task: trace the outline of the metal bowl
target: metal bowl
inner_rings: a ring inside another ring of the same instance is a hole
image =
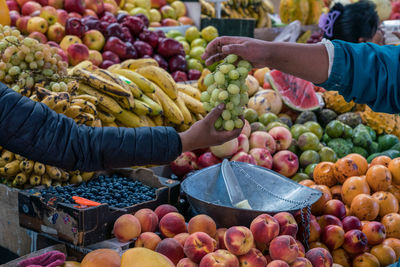
[[[185,179],[181,184],[181,190],[185,193],[190,204],[195,213],[203,213],[213,217],[219,227],[228,227],[236,225],[249,225],[254,218],[259,215],[264,213],[273,214],[284,211],[293,213],[308,206],[310,206],[318,200],[322,194],[321,192],[301,185],[273,171],[257,166],[240,162],[230,162],[232,168],[242,189],[244,195],[248,200],[253,210],[235,208],[231,205],[224,181],[220,171],[221,164],[214,165],[196,172]]]

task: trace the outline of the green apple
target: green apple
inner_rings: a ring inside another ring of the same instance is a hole
[[[204,53],[205,52],[205,48],[204,47],[196,46],[198,47],[193,47],[190,52],[190,54],[189,54],[191,58],[194,58],[200,61],[202,60],[201,57]]]
[[[185,41],[179,41],[183,46],[185,53],[185,54],[189,54],[190,52],[190,45]]]
[[[148,11],[148,10],[145,9],[140,7],[137,7],[135,8],[131,10],[130,10],[129,14],[133,16],[138,14],[142,14],[146,16],[149,20],[150,16],[150,15]]]
[[[191,42],[196,39],[200,37],[200,33],[197,27],[193,26],[189,28],[188,28],[185,33],[185,37],[188,42]]]
[[[174,38],[175,40],[179,42],[184,41],[186,42],[186,38],[183,36],[178,36]]]
[[[192,48],[198,46],[205,47],[207,46],[207,42],[203,39],[201,38],[197,38],[191,42],[191,46]]]
[[[209,42],[218,37],[218,30],[213,26],[206,26],[201,32],[201,36],[208,42]]]
[[[166,36],[169,38],[174,38],[174,39],[179,36],[182,36],[182,33],[180,31],[176,30],[170,30],[170,32],[169,30],[167,34],[166,32]]]
[[[201,71],[203,70],[203,66],[197,59],[193,58],[192,58],[187,61],[188,63],[188,68],[191,69],[195,69]]]

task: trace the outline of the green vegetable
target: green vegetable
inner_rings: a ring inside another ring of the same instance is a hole
[[[399,143],[399,140],[397,136],[390,134],[385,134],[387,135],[382,135],[378,137],[378,142],[380,150],[380,151],[384,151],[389,149],[395,145],[395,144]]]
[[[369,154],[371,154],[378,153],[379,151],[379,146],[377,142],[372,142],[371,146],[368,148],[367,149]],[[400,150],[400,147],[399,148]]]
[[[364,158],[368,157],[368,151],[367,153],[366,149],[363,148],[358,146],[354,146],[352,150],[353,153],[356,153],[362,155]]]
[[[370,127],[369,126],[365,126],[365,127],[368,131],[370,135],[372,140],[375,141],[377,136],[376,137],[376,132]]]
[[[335,138],[337,139],[333,139],[328,142],[328,146],[332,148],[335,152],[339,158],[345,157],[347,155],[352,153],[353,144],[350,142],[349,142],[342,138]]]

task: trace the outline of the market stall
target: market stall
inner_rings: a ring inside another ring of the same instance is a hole
[[[323,34],[317,24],[321,14],[334,4],[329,1],[305,0],[258,1],[74,0],[0,0],[0,81],[20,94],[74,120],[76,124],[92,127],[124,127],[128,128],[170,126],[183,133],[222,102],[225,108],[213,127],[229,131],[242,127],[240,136],[221,145],[185,152],[167,166],[133,166],[129,168],[92,171],[72,170],[44,164],[0,147],[0,246],[22,257],[0,266],[94,266],[98,267],[171,266],[185,267],[240,266],[344,266],[390,266],[400,259],[400,116],[374,112],[368,106],[347,102],[337,91],[328,91],[309,82],[277,70],[258,68],[232,54],[221,61],[207,67],[201,57],[210,42],[220,35],[245,36],[264,40],[306,43],[320,42]],[[385,37],[394,45],[397,41],[391,31],[396,31],[400,2],[376,1],[378,15],[384,22]]]

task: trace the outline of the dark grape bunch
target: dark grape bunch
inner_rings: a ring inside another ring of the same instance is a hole
[[[156,197],[156,189],[143,184],[143,183],[124,177],[118,177],[116,174],[110,177],[106,176],[100,176],[87,182],[83,182],[79,186],[49,187],[41,191],[41,195],[45,196],[48,194],[57,196],[65,199],[64,203],[69,204],[73,204],[74,202],[71,196],[77,196],[101,203],[106,203],[113,207],[122,208],[127,207],[147,201],[154,200]]]
[[[307,43],[318,43],[322,41],[323,37],[323,32],[321,31],[317,31],[313,33],[311,34],[313,35],[311,35],[309,40],[307,40]]]

